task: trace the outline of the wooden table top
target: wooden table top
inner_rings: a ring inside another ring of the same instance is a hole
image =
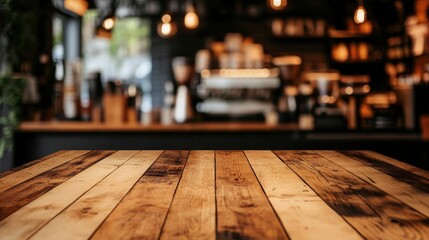
[[[0,175],[0,239],[205,239],[429,239],[429,173],[420,169],[371,151],[61,151]]]

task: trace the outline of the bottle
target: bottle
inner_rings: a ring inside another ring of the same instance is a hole
[[[299,129],[304,130],[310,130],[314,129],[314,119],[313,112],[314,100],[312,97],[313,91],[312,87],[308,84],[301,84],[299,88],[300,95],[301,99],[300,104],[300,114],[298,124],[299,122]]]
[[[164,125],[171,125],[173,122],[173,115],[175,98],[174,93],[174,87],[173,83],[169,81],[170,82],[166,82],[164,86],[165,90],[164,100],[163,107],[161,111],[161,124]]]
[[[78,116],[78,103],[77,88],[77,84],[76,80],[78,79],[78,63],[74,62],[66,62],[66,70],[64,82],[64,87],[63,104],[64,118],[70,120],[76,120]]]
[[[137,118],[137,113],[136,102],[138,89],[137,89],[136,85],[132,84],[131,84],[127,87],[126,94],[126,119],[128,123],[132,123],[133,124],[137,123],[138,117]]]
[[[54,94],[53,104],[54,110],[54,118],[58,120],[60,120],[64,118],[63,104],[64,100],[63,101],[64,81],[64,64],[62,60],[56,60],[55,62],[54,60],[55,66],[55,73]]]
[[[107,84],[106,91],[103,97],[103,105],[105,106],[104,110],[105,116],[104,118],[106,123],[111,124],[123,124],[125,117],[125,98],[122,91],[122,81],[109,81]]]
[[[89,96],[91,108],[91,120],[94,122],[103,122],[104,120],[103,103],[102,99],[103,93],[103,88],[101,78],[101,74],[100,72],[96,72],[89,75],[87,81],[88,79]]]

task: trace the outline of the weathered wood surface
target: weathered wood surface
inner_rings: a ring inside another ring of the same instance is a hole
[[[362,153],[372,157],[380,161],[384,161],[384,162],[388,163],[412,173],[424,178],[429,179],[429,172],[419,168],[413,166],[402,162],[384,155],[371,151],[359,151]]]
[[[328,205],[338,213],[360,233],[364,238],[371,239],[407,239],[412,236],[418,239],[429,239],[429,218],[428,218],[414,209],[339,166],[321,156],[317,152],[305,151],[275,151],[275,153],[315,191]]]
[[[23,171],[12,171],[8,174],[0,179],[0,193],[14,186],[53,168],[73,159],[73,158],[78,157],[88,152],[89,151],[65,151],[57,154],[52,155],[45,159],[45,158],[35,163],[29,163],[29,166]]]
[[[400,181],[391,176],[371,167],[335,151],[319,151],[319,154],[323,156],[357,176],[373,185],[417,210],[429,217],[429,193],[420,190],[412,185]]]
[[[343,239],[362,239],[362,237],[333,210],[297,175],[280,160],[270,151],[244,151],[268,198],[283,224],[292,239],[318,239],[322,240]]]
[[[215,158],[214,151],[193,151],[189,156],[185,169],[184,169],[180,183],[178,187],[162,232],[161,238],[166,240],[171,239],[215,239],[216,235],[216,220],[215,181],[214,170],[215,164],[214,160]]]
[[[187,159],[189,151],[165,151],[160,157],[147,171],[112,213],[104,222],[94,235],[92,239],[110,239],[114,238],[127,239],[157,239],[161,233],[161,229],[172,201],[177,185],[179,181]]]
[[[385,162],[371,156],[358,151],[339,151],[349,157],[360,162],[389,175],[400,181],[405,182],[413,186],[422,190],[422,191],[429,192],[429,179],[408,171],[391,163]]]
[[[57,216],[32,237],[32,239],[55,239],[61,234],[61,239],[88,239],[92,234],[109,214],[113,209],[144,173],[160,155],[162,151],[146,151],[135,155],[130,159],[105,178],[71,205],[67,209]],[[75,224],[70,224],[72,222]]]
[[[0,194],[0,221],[9,215],[32,201],[70,178],[102,159],[113,153],[113,151],[93,151],[91,152],[71,160],[57,167],[47,171],[5,191]]]
[[[425,171],[374,152],[366,151],[152,151],[121,151],[62,151],[0,175],[0,239],[210,239],[408,239],[429,239],[429,174]]]
[[[31,236],[58,214],[79,198],[86,192],[120,166],[138,152],[136,151],[120,151],[111,155],[64,182],[20,209],[16,211],[0,222],[0,236],[4,239],[25,239]]]
[[[288,239],[287,235],[268,201],[243,152],[239,151],[216,151],[216,189],[217,211],[218,226],[217,227],[217,236],[221,239]]]

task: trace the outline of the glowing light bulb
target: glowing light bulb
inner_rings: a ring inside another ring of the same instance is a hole
[[[171,32],[171,24],[169,23],[162,23],[161,30],[162,34],[166,36],[170,34]]]
[[[367,15],[366,9],[362,6],[364,5],[359,5],[354,14],[354,19],[355,23],[360,24],[366,21]]]
[[[167,23],[171,22],[171,16],[168,14],[164,14],[161,19],[163,23]]]
[[[109,17],[110,18],[107,18],[103,21],[102,26],[107,30],[111,30],[113,27],[115,23],[113,18]]]
[[[176,32],[176,25],[172,20],[171,16],[168,14],[164,14],[161,19],[161,21],[158,25],[157,31],[160,36],[166,38],[173,36]]]
[[[194,11],[193,7],[189,7],[187,12],[184,18],[184,24],[186,28],[190,29],[194,29],[198,27],[199,25],[199,18],[195,11]]]
[[[269,4],[272,9],[276,10],[280,10],[286,7],[287,4],[287,0],[269,0]]]

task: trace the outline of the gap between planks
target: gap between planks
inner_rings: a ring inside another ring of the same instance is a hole
[[[132,157],[106,177],[54,218],[34,235],[30,239],[58,239],[59,236],[62,240],[72,239],[88,239],[102,222],[123,198],[139,179],[159,156],[162,151],[144,151],[138,153]],[[72,225],[67,223],[73,222]]]
[[[245,151],[246,156],[268,198],[287,232],[292,239],[318,239],[322,240],[341,239],[363,239],[345,220],[332,209],[297,175],[271,151]]]
[[[340,153],[333,151],[315,151],[319,154],[334,163],[338,165],[376,187],[401,201],[425,215],[429,217],[429,193],[421,191],[421,190],[407,183],[402,182],[387,174]]]
[[[137,151],[119,151],[102,160],[71,178],[33,201],[12,214],[0,222],[0,235],[4,238],[1,240],[12,239],[26,239],[32,235],[86,192],[103,179],[120,166],[137,153]],[[24,222],[26,224],[20,224]]]
[[[85,154],[90,151],[66,151],[52,157],[39,162],[24,169],[13,172],[5,176],[0,179],[0,193],[27,180],[53,168],[54,168],[75,158]]]

